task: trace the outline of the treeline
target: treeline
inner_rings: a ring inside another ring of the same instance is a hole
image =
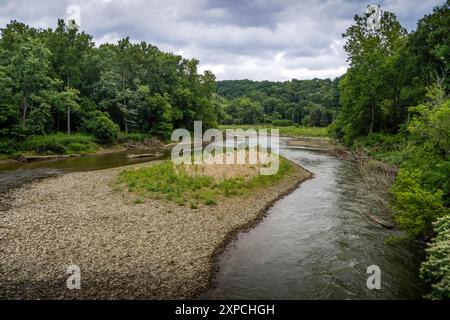
[[[392,189],[392,205],[398,225],[406,231],[409,237],[433,240],[421,272],[422,276],[431,286],[431,298],[450,299],[450,200],[450,82],[449,78],[450,64],[450,1],[448,0],[442,6],[436,7],[432,13],[420,19],[414,32],[409,33],[402,27],[393,13],[383,11],[380,28],[376,30],[367,28],[368,15],[355,16],[354,23],[343,35],[346,40],[345,48],[350,66],[340,82],[340,110],[337,118],[330,128],[332,134],[350,146],[363,148],[373,156],[398,166],[398,174]]]
[[[215,126],[218,113],[210,99],[215,91],[215,77],[211,72],[197,73],[198,61],[185,59],[178,55],[163,52],[153,45],[144,42],[133,44],[126,37],[115,44],[103,44],[96,48],[91,36],[78,30],[76,26],[67,24],[60,19],[55,29],[36,29],[14,20],[1,30],[0,47],[0,150],[7,153],[13,144],[31,135],[39,135],[60,132],[81,132],[95,136],[100,143],[113,143],[119,131],[130,132],[140,132],[165,137],[176,127],[192,127],[194,120],[202,120],[205,127]]]
[[[338,79],[333,80],[327,79],[295,80],[280,82],[241,80],[217,81],[217,94],[216,101],[218,105],[222,106],[223,113],[220,117],[222,124],[259,124],[263,123],[280,125],[303,124],[301,125],[326,127],[333,121],[337,114],[339,102]]]

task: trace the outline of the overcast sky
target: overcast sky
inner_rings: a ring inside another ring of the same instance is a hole
[[[341,35],[352,22],[353,16],[364,12],[368,4],[380,4],[382,9],[394,12],[403,26],[410,30],[416,28],[416,21],[424,15],[431,12],[434,6],[442,4],[445,0],[372,0],[368,2],[353,0],[279,0],[275,1],[263,0],[85,0],[45,0],[41,1],[23,0],[0,0],[0,27],[4,26],[13,19],[38,27],[55,27],[58,16],[66,19],[71,16],[71,6],[76,5],[80,10],[80,28],[93,35],[96,44],[115,41],[128,35],[132,41],[144,40],[158,46],[162,50],[177,53],[189,58],[195,57],[200,60],[201,70],[208,69],[213,71],[219,79],[284,80],[295,78],[300,79],[335,77],[344,73],[347,67]]]

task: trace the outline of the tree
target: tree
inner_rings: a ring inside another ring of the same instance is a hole
[[[17,51],[14,51],[10,59],[10,63],[6,66],[7,74],[12,78],[13,92],[16,101],[19,101],[22,112],[22,126],[25,126],[25,122],[28,110],[30,106],[31,98],[32,94],[38,94],[40,90],[48,86],[51,81],[49,74],[49,58],[51,54],[49,50],[44,46],[42,42],[37,39],[30,39],[18,47]]]
[[[45,99],[47,104],[51,106],[55,110],[60,113],[66,113],[67,129],[67,134],[71,134],[71,112],[78,110],[79,106],[78,102],[79,98],[79,92],[77,89],[66,87],[63,91],[49,90],[45,92]]]
[[[401,88],[396,87],[392,90],[396,83],[394,75],[391,71],[390,58],[395,56],[402,47],[402,42],[406,36],[406,30],[402,28],[394,14],[389,12],[382,12],[381,25],[378,30],[372,30],[368,28],[368,14],[361,16],[356,15],[354,19],[355,23],[342,35],[347,39],[344,47],[348,55],[350,67],[340,84],[341,98],[340,102],[341,106],[340,113],[335,126],[335,130],[342,132],[348,142],[360,135],[382,130],[383,126],[381,122],[382,116],[382,107],[394,105],[382,104],[388,100],[397,101]]]

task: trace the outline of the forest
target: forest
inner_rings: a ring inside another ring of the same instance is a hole
[[[241,80],[217,81],[217,99],[223,113],[220,118],[222,124],[247,124],[264,123],[285,126],[296,124],[308,126],[326,127],[334,120],[337,115],[339,103],[339,93],[338,86],[340,77],[333,80],[327,79],[298,80],[294,79],[290,81],[280,82]]]
[[[36,137],[56,133],[80,133],[94,137],[97,142],[105,144],[114,143],[120,132],[128,133],[137,132],[158,136],[163,138],[170,134],[173,128],[180,127],[190,128],[195,120],[202,120],[205,127],[215,126],[218,112],[214,108],[211,98],[215,91],[215,76],[209,71],[199,74],[197,70],[199,61],[160,51],[157,47],[145,42],[133,43],[127,38],[121,40],[116,44],[106,44],[96,47],[91,36],[60,19],[55,29],[36,29],[14,20],[1,30],[0,47],[0,153],[13,153],[27,144],[32,148],[46,142]],[[85,139],[76,135],[70,139],[82,143]],[[29,137],[35,137],[31,143]]]

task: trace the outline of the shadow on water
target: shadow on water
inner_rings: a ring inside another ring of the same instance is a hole
[[[371,205],[368,192],[362,188],[357,169],[355,165],[326,154],[302,150],[293,150],[282,149],[281,154],[314,173],[315,177],[305,182],[296,190],[276,203],[269,211],[269,215],[250,232],[240,233],[218,260],[218,271],[213,282],[213,287],[198,297],[206,299],[406,299],[421,298],[423,290],[418,274],[420,258],[416,252],[421,252],[410,243],[391,245],[384,244],[385,238],[398,232],[385,229],[368,219],[365,214],[375,209]],[[366,285],[367,277],[366,270],[369,265],[378,265],[381,270],[381,290],[369,290]]]

